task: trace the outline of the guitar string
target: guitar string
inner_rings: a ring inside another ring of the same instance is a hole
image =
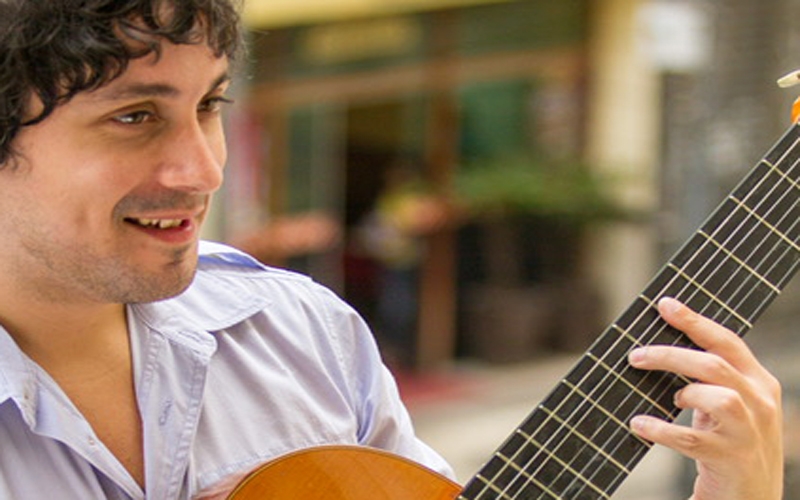
[[[605,375],[607,376],[603,378],[605,378],[609,375]],[[589,375],[588,373],[587,375]],[[762,182],[763,182],[763,181],[762,180]],[[584,376],[584,378],[585,378],[585,377]]]
[[[784,174],[777,173],[775,167],[771,165],[764,159],[759,167],[763,168],[767,168],[767,172],[756,187],[760,187],[770,176],[779,176],[777,182],[771,186],[768,194],[760,200],[759,205],[767,203],[781,184],[789,184],[789,190],[781,195],[778,201],[769,208],[773,210],[780,205],[788,193],[796,190],[797,186],[795,182],[793,186],[791,181],[787,181],[788,172]],[[708,259],[698,271],[690,274],[694,276],[705,276],[705,281],[701,283],[699,288],[693,285],[692,281],[688,281],[683,285],[683,290],[678,292],[677,298],[680,299],[687,289],[691,290],[691,296],[687,299],[691,300],[699,294],[703,294],[703,290],[710,281],[714,279],[719,272],[725,272],[719,265],[709,273],[705,268],[717,260],[713,259]],[[736,287],[734,292],[730,294],[730,299],[734,300],[737,295],[740,295],[742,288],[747,282],[757,280],[756,276],[752,275],[748,270],[743,267],[739,267],[736,273],[747,272],[746,279],[742,281],[740,285]],[[741,237],[740,233],[742,229],[754,217],[750,214],[746,214],[745,217],[737,229],[728,236],[728,240]],[[750,249],[750,256],[746,257],[744,260],[749,262],[753,260],[767,240],[761,238],[757,244]],[[757,219],[755,225],[749,228],[748,233],[743,240],[739,240],[739,246],[752,242],[753,234],[759,227]],[[654,399],[661,400],[672,388],[666,385],[660,383],[655,388],[662,387],[662,392]],[[613,455],[622,443],[619,439],[608,439],[604,446],[611,442],[617,442],[616,446],[609,451]],[[723,307],[717,312],[726,315],[729,321],[734,315],[730,309]],[[756,268],[762,267],[763,261],[768,261],[774,252],[774,249],[762,256],[761,263],[756,265]],[[723,291],[729,286],[735,275],[728,275],[727,280],[718,288]],[[716,307],[715,303],[713,300],[706,303],[704,307],[697,312],[707,312],[709,307]],[[744,302],[747,302],[752,294],[748,292],[741,299],[739,303],[734,306],[734,310]],[[636,404],[636,410],[632,413],[640,413],[642,405],[646,400],[639,400]],[[680,271],[686,270],[693,263],[690,258],[682,267],[677,269]],[[791,210],[784,212],[782,218],[776,223],[779,225],[786,219]],[[741,207],[734,207],[732,214],[736,214],[737,210],[741,210]],[[666,329],[666,325],[664,322],[659,329],[662,331]],[[714,258],[718,257],[719,251],[714,251]],[[618,473],[614,481],[618,481],[621,473]],[[761,307],[770,300],[768,299],[762,302]],[[593,479],[595,474],[590,474],[588,479]],[[747,195],[750,196],[755,192],[755,188]],[[734,248],[732,252],[734,255],[739,248]],[[797,199],[795,199],[792,208],[797,205]],[[723,255],[723,264],[728,263]],[[772,265],[773,268],[779,260],[776,260]],[[676,274],[675,279],[679,278],[681,274]],[[664,377],[670,378],[669,374],[664,374]],[[624,399],[629,400],[632,394]],[[754,288],[747,289],[752,292]],[[792,169],[797,165],[796,161]],[[695,256],[699,257],[699,251]],[[790,245],[787,249],[791,250]],[[730,221],[731,217],[726,219]],[[733,193],[729,199],[733,197]],[[786,255],[785,250],[783,255]],[[727,246],[723,244],[722,247]],[[714,318],[719,320],[720,318]]]
[[[770,301],[777,293],[771,293],[759,303],[752,301],[755,288],[750,288],[743,291],[748,281],[754,281],[757,283],[763,283],[753,276],[749,274],[747,280],[740,280],[738,285],[730,295],[732,299],[739,296],[739,302],[734,305],[734,310],[741,309],[741,305],[749,302],[758,306],[757,310],[763,310]],[[790,253],[798,251],[797,246],[787,245],[783,245],[783,253],[779,253],[780,246],[776,246],[772,248],[762,257],[761,262],[755,266],[762,269],[765,261],[769,267],[764,271],[764,275],[770,276],[779,263],[783,262]],[[789,210],[784,213],[782,219],[776,223],[781,225],[792,214],[796,215],[797,200],[795,200]],[[759,244],[754,247],[751,256],[748,260],[753,261],[752,256],[763,250],[766,240],[761,240]],[[724,316],[727,315],[725,319],[729,321],[736,315],[722,308],[717,312]],[[784,280],[792,275],[797,266],[796,261],[794,266],[790,266],[790,272],[785,273],[781,280]],[[797,217],[790,219],[795,222],[788,229],[787,234],[794,232],[796,233]],[[729,275],[722,288],[729,287],[735,276]],[[796,181],[782,179],[782,182],[789,183],[793,183],[795,192],[798,188]],[[713,306],[713,302],[709,302],[702,312]],[[736,273],[748,272],[741,268]],[[785,194],[780,201],[784,202]],[[716,318],[717,320],[721,319],[718,314]],[[695,290],[694,294],[701,293]],[[616,448],[621,445],[617,442]],[[659,396],[664,396],[664,392]],[[616,449],[612,449],[612,454]],[[709,279],[713,278],[712,274]]]
[[[679,294],[684,294],[686,289],[692,290],[692,295],[690,299],[698,295],[703,293],[703,288],[707,288],[707,283],[716,278],[720,271],[724,272],[724,268],[718,267],[706,275],[705,282],[701,283],[699,288],[693,286],[691,282],[687,281],[684,287],[683,291],[679,291]],[[731,299],[733,299],[741,294],[742,286],[743,288],[748,281],[757,281],[756,276],[752,275],[744,267],[740,267],[736,272],[739,273],[748,272],[745,280],[737,287],[734,290],[730,295]],[[762,200],[760,204],[766,203],[769,198],[773,196],[777,188],[783,183],[785,184],[790,183],[785,177],[788,173],[778,179],[777,183],[770,188],[770,193]],[[747,261],[753,261],[755,256],[761,251],[766,240],[761,239],[758,244],[752,247],[750,256],[744,259]],[[752,221],[753,217],[748,214],[735,232],[729,235],[728,239],[740,236],[741,227]],[[615,447],[609,450],[612,456],[622,444],[620,440],[611,438],[607,440],[602,447],[606,448],[609,442],[615,442],[617,443]],[[697,273],[689,273],[694,276],[704,276],[703,272],[707,272],[706,268],[711,263],[717,261],[713,259],[709,259],[705,263]],[[761,166],[761,168],[769,168],[767,175],[771,174],[772,176],[779,175],[771,165],[765,160]],[[734,307],[734,311],[728,310],[723,307],[718,312],[724,315],[727,314],[729,320],[737,315],[735,313],[736,307]],[[724,290],[729,287],[734,276],[729,274],[727,279],[719,288],[720,290]],[[763,267],[762,265],[764,261],[774,257],[774,249],[763,256],[761,263],[755,267]],[[667,391],[672,390],[668,387],[661,384],[659,386],[663,388],[661,393],[654,399],[659,400],[666,395]],[[638,401],[636,405],[639,408],[633,413],[641,413],[641,406],[646,403],[645,407],[649,405],[646,400],[636,400]],[[741,306],[741,303],[751,301],[751,293],[747,293],[736,306]],[[715,302],[710,301],[698,312],[706,312],[709,307],[716,307]],[[690,260],[684,264],[682,268],[677,268],[679,272],[684,271],[694,263]],[[746,237],[752,239],[752,233],[760,227],[756,225],[748,229],[750,234]],[[618,481],[623,471],[619,471],[614,481]],[[782,219],[786,219],[788,213],[791,213],[791,210],[784,213]],[[719,251],[714,251],[714,258],[719,257]],[[784,193],[780,198],[781,203],[785,197],[787,193]],[[759,184],[763,184],[768,177],[764,177]],[[594,479],[594,474],[589,474],[588,479]],[[740,246],[745,243],[749,243],[752,241],[741,241]],[[741,207],[733,209],[735,210],[731,213],[736,213],[737,210],[741,210]],[[723,257],[723,264],[730,264]],[[779,260],[776,260],[772,265],[773,269]],[[761,303],[761,307],[770,300],[766,300]],[[738,248],[734,248],[732,253],[735,254]],[[774,207],[780,206],[780,203],[776,203]],[[663,331],[666,326],[665,323],[661,329]],[[751,292],[755,289],[754,288],[747,289]],[[627,404],[629,401],[623,401],[623,404]],[[779,225],[784,221],[782,220],[778,222]],[[679,278],[680,275],[676,275],[675,278]],[[678,294],[677,298],[682,298]],[[630,400],[630,396],[625,399]],[[797,188],[796,183],[793,187]],[[583,472],[586,477],[585,471],[580,471]],[[798,202],[795,200],[794,205]],[[791,250],[790,246],[787,250]],[[696,256],[700,256],[699,252]],[[786,255],[785,250],[783,255]],[[790,191],[792,191],[791,186],[790,187]],[[727,246],[723,244],[722,247]],[[676,280],[672,280],[673,283]],[[661,332],[656,333],[660,334]]]
[[[605,377],[604,376],[604,378],[605,378]],[[562,442],[563,444],[563,441]]]
[[[742,304],[751,301],[755,287],[749,287],[743,296],[742,291],[748,281],[761,282],[751,272],[743,267],[739,267],[735,273],[729,275],[719,289],[723,290],[733,282],[736,273],[746,273],[747,277],[743,280],[739,280],[739,285],[734,287],[734,291],[729,293],[730,300],[734,300],[739,295],[739,302],[734,304],[723,302],[729,306],[733,306],[732,310],[722,306],[712,318],[720,321],[719,314],[726,316],[725,320],[739,319],[735,311],[741,309]],[[797,192],[798,188],[797,181],[789,179],[791,172],[798,164],[797,159],[788,171],[781,173],[776,166],[771,165],[765,158],[761,163],[761,168],[767,168],[767,173],[758,184],[762,184],[769,176],[778,176],[776,183],[770,187],[769,193],[760,200],[759,205],[766,203],[774,195],[776,190],[783,184],[789,185],[787,191],[780,195],[779,199],[769,208],[771,212],[778,208],[785,200],[788,194]],[[797,251],[796,245],[785,245],[782,253],[776,260],[773,255],[780,246],[773,246],[762,257],[760,262],[755,265],[755,269],[762,268],[765,261],[770,266],[766,272],[762,271],[764,276],[769,276],[771,271],[792,250]],[[690,300],[703,292],[702,288],[713,279],[720,272],[724,272],[723,268],[719,266],[706,275],[706,281],[701,284],[701,288],[694,287],[691,282],[687,282],[680,293],[684,293],[687,289],[691,290]],[[750,255],[743,260],[749,262],[753,261],[768,240],[761,238],[750,250]],[[796,195],[790,209],[783,212],[781,218],[774,223],[776,228],[784,222],[798,205],[798,200]],[[748,213],[735,231],[728,236],[728,240],[740,236],[741,228],[750,220],[759,216]],[[762,221],[756,220],[756,224],[749,228],[748,233],[740,242],[739,246],[750,243],[754,232],[759,228]],[[656,387],[662,387],[662,392],[655,400],[660,400],[671,388],[665,385],[660,384]],[[762,310],[775,294],[771,292],[766,299],[762,300],[758,307]],[[621,439],[609,439],[605,443],[614,442],[618,443],[611,451],[611,456],[621,445]],[[709,307],[715,306],[715,301],[711,300],[697,312],[706,313]],[[715,259],[708,259],[698,272],[693,274],[702,275],[706,268]],[[794,221],[785,234],[789,234],[796,229],[798,218],[796,217],[790,220]],[[636,413],[640,412],[643,400],[638,400]],[[684,264],[683,269],[689,267],[691,260]],[[734,207],[733,213],[744,208],[741,207]],[[660,330],[666,329],[666,324],[662,324]],[[774,232],[773,228],[767,226],[767,230]],[[790,148],[784,155],[794,151]],[[621,477],[618,472],[615,482]],[[588,478],[593,479],[594,474],[590,474]],[[734,248],[732,253],[735,254],[738,248]],[[669,378],[669,374],[664,374],[664,378]],[[754,194],[753,188],[748,195]],[[726,263],[724,255],[722,263]],[[744,323],[742,328],[747,329]],[[718,252],[714,251],[716,258]],[[771,213],[767,212],[766,217]]]

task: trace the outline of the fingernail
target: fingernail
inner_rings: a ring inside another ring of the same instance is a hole
[[[683,389],[676,391],[673,397],[673,403],[675,406],[680,408],[680,399]]]
[[[632,430],[638,433],[644,430],[646,426],[646,418],[639,416],[634,416],[630,422],[630,426]]]
[[[675,299],[670,297],[664,297],[659,300],[659,308],[663,311],[669,313],[676,313],[681,307],[681,303]]]
[[[643,347],[634,349],[630,352],[628,357],[629,361],[632,365],[636,365],[640,364],[644,361],[646,354],[646,347]]]

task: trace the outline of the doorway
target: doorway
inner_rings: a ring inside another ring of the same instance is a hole
[[[417,238],[403,233],[395,222],[404,202],[403,197],[424,182],[422,120],[425,105],[421,99],[410,98],[349,105],[346,112],[345,157],[345,211],[344,289],[345,297],[369,322],[388,364],[399,369],[414,366],[418,332],[419,268],[423,254],[423,242]]]

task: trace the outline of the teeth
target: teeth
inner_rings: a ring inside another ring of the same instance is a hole
[[[147,227],[153,227],[162,229],[175,228],[181,226],[183,221],[180,219],[149,219],[141,218],[135,220],[138,224]]]

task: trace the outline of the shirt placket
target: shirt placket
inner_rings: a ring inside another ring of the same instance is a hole
[[[176,343],[174,334],[168,336],[158,332],[150,332],[139,388],[140,408],[145,425],[144,432],[144,443],[147,489],[147,498],[183,499],[189,494],[187,472],[189,468],[191,449],[197,430],[205,388],[210,358],[216,346],[209,335],[207,342],[197,342],[197,334],[185,335],[189,342]]]

